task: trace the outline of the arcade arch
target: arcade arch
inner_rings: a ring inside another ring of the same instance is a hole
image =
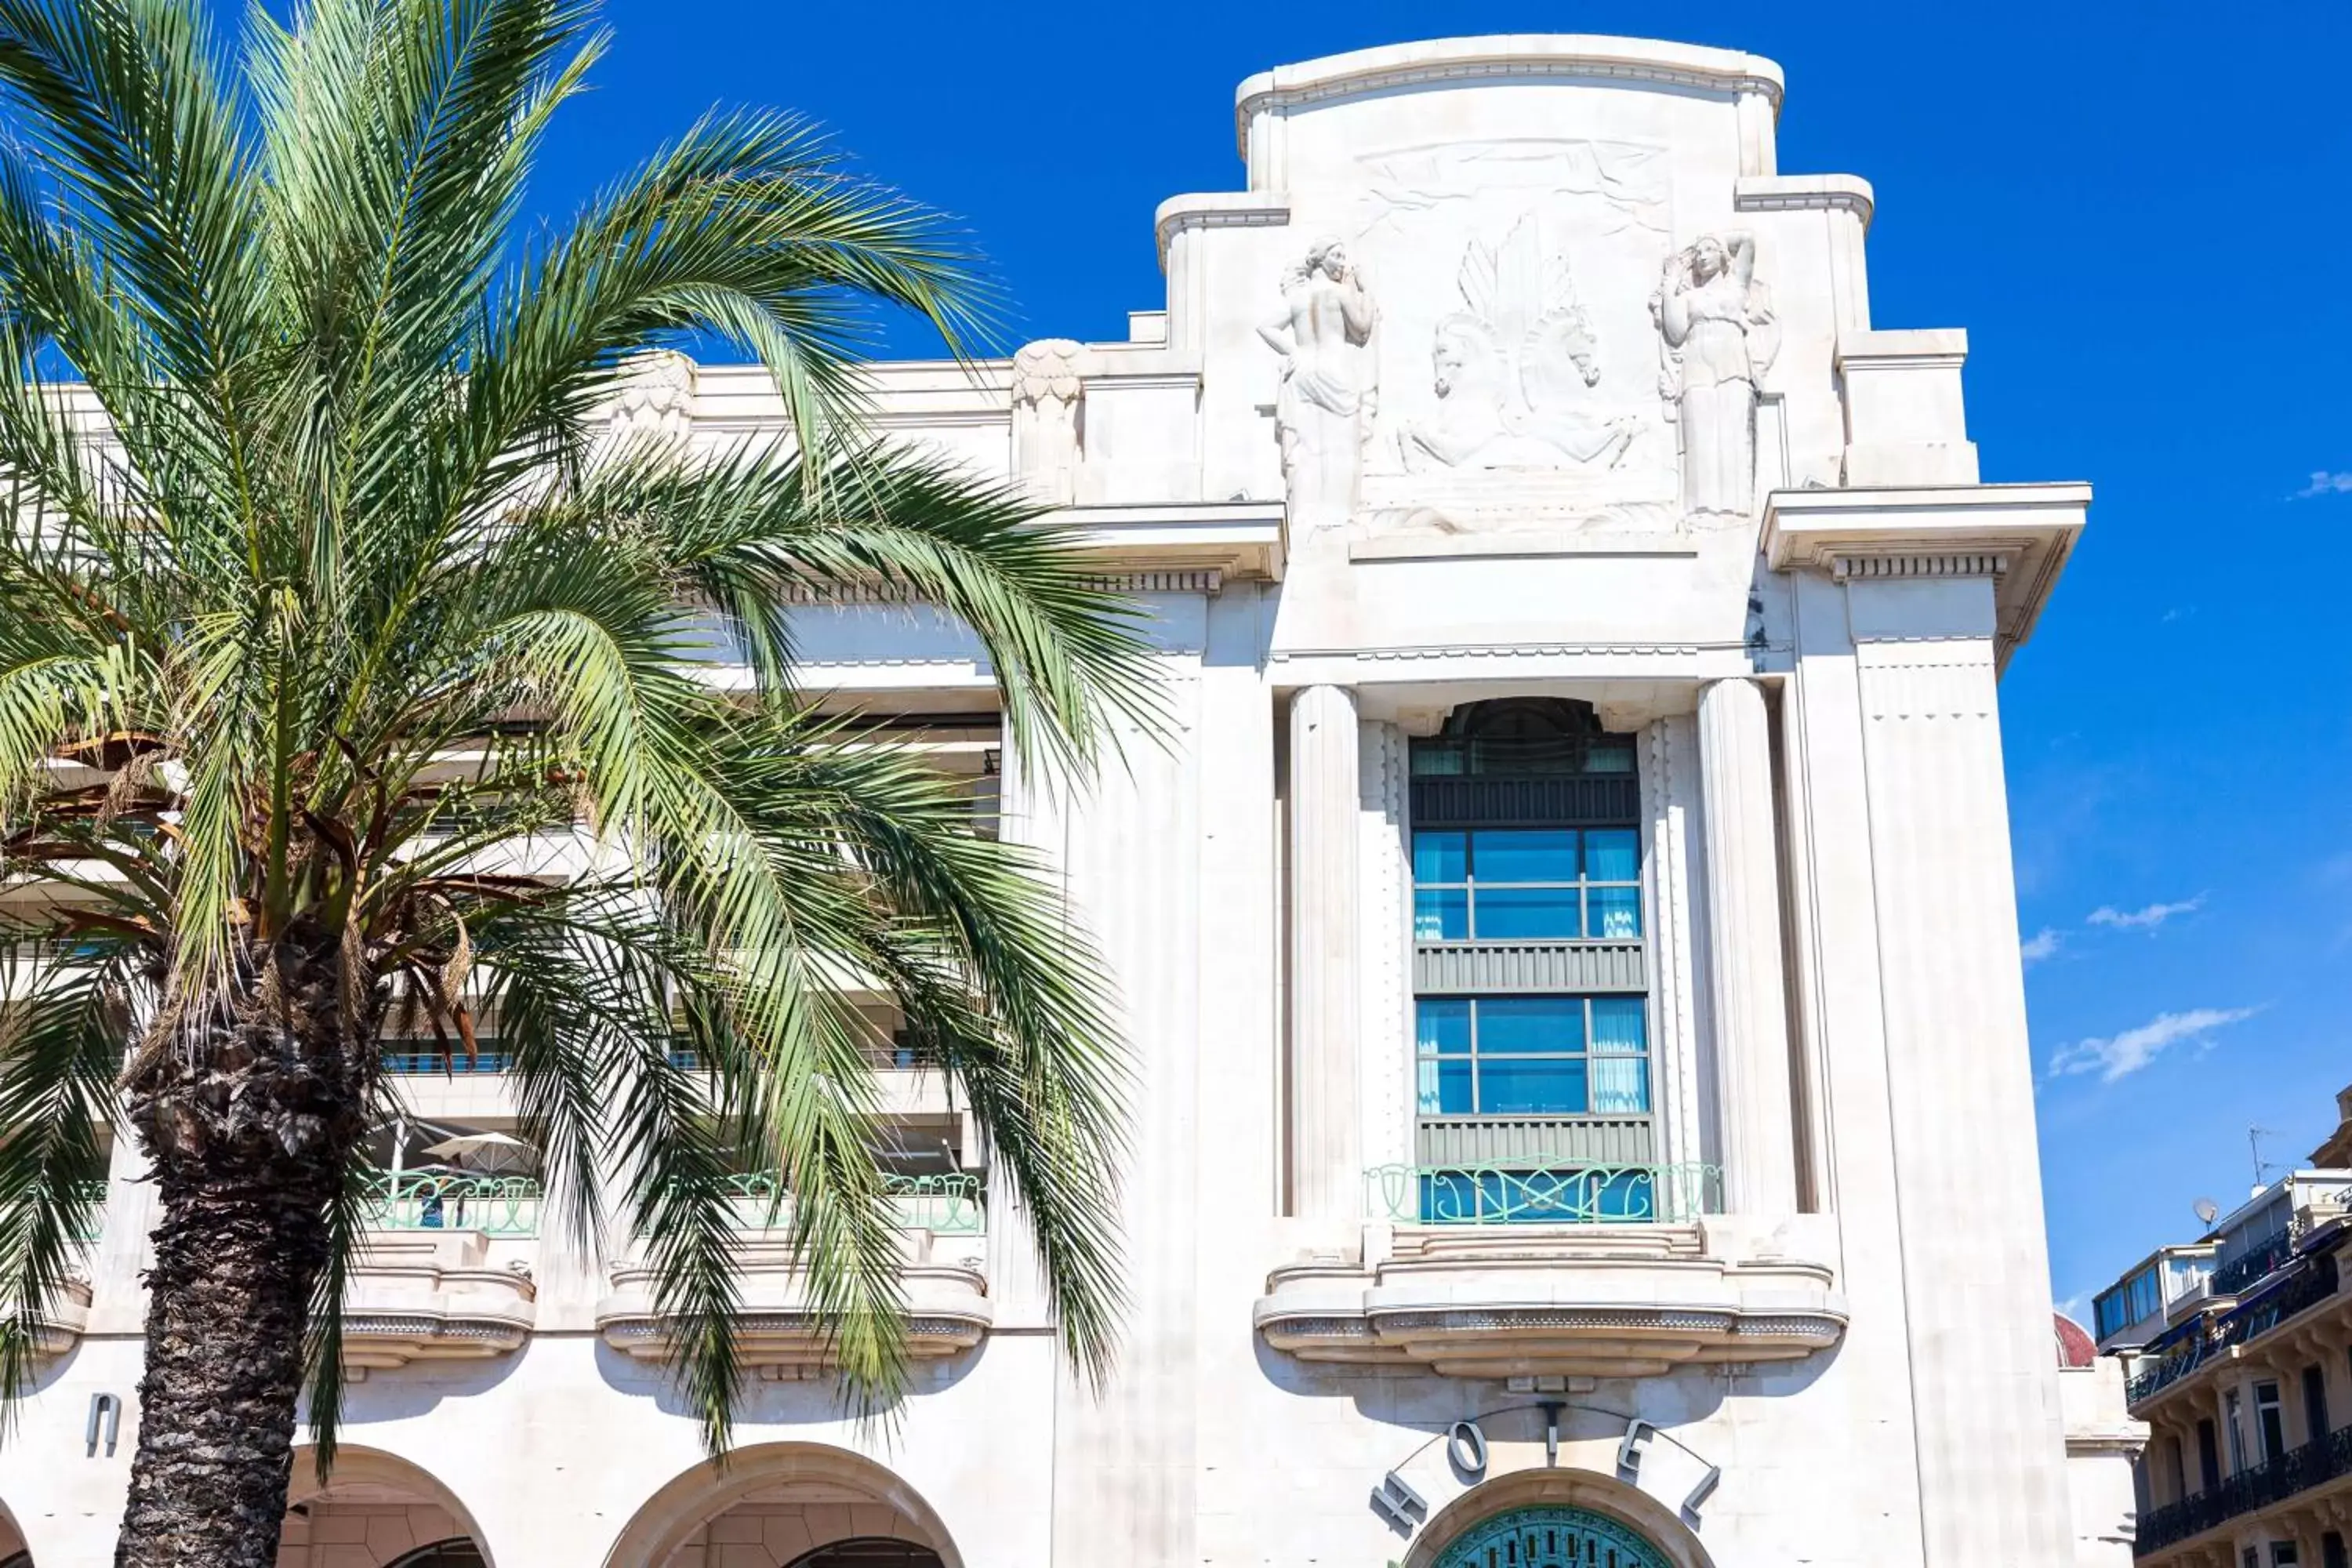
[[[1500,1474],[1465,1491],[1427,1520],[1403,1560],[1402,1568],[1485,1567],[1489,1556],[1482,1548],[1517,1535],[1522,1542],[1518,1552],[1496,1551],[1493,1560],[1520,1568],[1551,1568],[1554,1562],[1583,1567],[1588,1561],[1615,1568],[1715,1568],[1699,1540],[1672,1510],[1638,1488],[1601,1473],[1568,1468],[1541,1468]],[[1565,1550],[1571,1542],[1582,1551],[1590,1539],[1591,1555],[1569,1558]],[[1549,1539],[1559,1550],[1557,1558],[1544,1557],[1542,1543]],[[1526,1542],[1537,1542],[1537,1555],[1527,1556]]]
[[[606,1557],[607,1568],[719,1568],[722,1547],[726,1567],[769,1568],[962,1568],[954,1545],[938,1514],[919,1494],[889,1469],[847,1450],[805,1443],[777,1443],[732,1450],[723,1469],[709,1460],[676,1478],[641,1507]]]
[[[288,1511],[282,1530],[278,1568],[493,1568],[494,1558],[470,1512],[444,1482],[413,1462],[376,1450],[345,1446],[339,1448],[333,1470],[323,1488],[317,1479],[311,1449],[297,1449]]]
[[[5,1504],[0,1504],[0,1568],[33,1568],[33,1562],[23,1537],[16,1527],[15,1522]]]

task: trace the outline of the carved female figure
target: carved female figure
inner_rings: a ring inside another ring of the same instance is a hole
[[[1651,308],[1667,349],[1667,374],[1662,389],[1682,428],[1682,489],[1685,513],[1750,515],[1754,502],[1756,410],[1759,381],[1778,351],[1780,331],[1766,287],[1755,279],[1755,242],[1751,235],[1736,233],[1704,237],[1669,258]]]
[[[1353,510],[1376,393],[1369,346],[1377,313],[1360,274],[1337,238],[1319,239],[1283,279],[1283,310],[1259,328],[1260,337],[1283,358],[1276,410],[1276,427],[1292,516],[1308,526],[1344,521]]]

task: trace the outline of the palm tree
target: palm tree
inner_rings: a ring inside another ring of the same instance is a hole
[[[1153,701],[1130,612],[1017,497],[858,436],[860,347],[878,305],[908,309],[968,343],[988,304],[963,244],[938,216],[859,177],[800,122],[761,112],[708,117],[558,231],[517,237],[526,181],[550,122],[605,46],[585,0],[307,0],[288,26],[256,8],[233,68],[194,0],[0,0],[0,875],[13,889],[0,939],[0,1381],[22,1384],[40,1314],[70,1266],[112,1120],[136,1139],[159,1193],[138,1442],[118,1565],[274,1563],[300,1397],[330,1456],[340,1387],[339,1308],[362,1217],[365,1135],[393,1103],[378,1037],[408,1011],[466,1050],[494,1015],[520,1119],[572,1237],[620,1232],[647,1251],[681,1346],[676,1373],[714,1447],[725,1445],[736,1382],[733,1171],[753,1151],[790,1192],[777,1222],[799,1250],[853,1401],[871,1410],[898,1388],[905,1355],[894,1220],[871,1120],[870,1024],[842,994],[845,973],[885,988],[977,1120],[1034,1234],[1069,1356],[1098,1372],[1119,1306],[1108,1205],[1124,1074],[1095,959],[1071,938],[1033,858],[970,832],[969,799],[800,694],[781,598],[814,585],[876,583],[961,616],[987,645],[1013,752],[1082,769]],[[770,369],[797,439],[718,452],[613,436],[599,413],[646,351],[716,337]],[[500,847],[571,835],[592,847],[569,880],[524,878]]]

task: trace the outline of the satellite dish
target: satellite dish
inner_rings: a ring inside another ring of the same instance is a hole
[[[2218,1204],[2211,1198],[2200,1197],[2193,1204],[2193,1211],[2200,1222],[2209,1226],[2214,1223],[2220,1213]]]

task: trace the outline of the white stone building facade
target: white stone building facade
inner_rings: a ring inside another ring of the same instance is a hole
[[[2132,1428],[2107,1366],[2062,1373],[2054,1357],[1998,716],[1999,675],[2031,634],[2085,519],[2085,485],[1981,483],[1962,414],[1963,331],[1874,326],[1866,285],[1867,183],[1779,170],[1780,70],[1752,55],[1633,39],[1527,36],[1396,46],[1278,68],[1240,88],[1241,191],[1168,199],[1156,218],[1168,295],[1118,343],[1034,342],[1006,363],[879,366],[879,423],[1034,488],[1150,607],[1170,727],[1083,791],[1048,788],[1001,756],[990,677],[964,630],[916,606],[849,596],[793,608],[808,685],[968,771],[1001,831],[1045,848],[1115,970],[1138,1074],[1123,1244],[1133,1308],[1115,1376],[1097,1391],[1061,1367],[1014,1208],[988,1200],[984,1154],[920,1065],[884,1062],[895,1117],[942,1152],[943,1176],[909,1179],[909,1288],[922,1353],[913,1391],[880,1426],[844,1418],[784,1260],[751,1246],[755,1382],[726,1468],[704,1460],[624,1247],[595,1262],[537,1236],[529,1186],[384,1218],[356,1292],[346,1459],[324,1490],[300,1467],[287,1568],[490,1563],[500,1568],[773,1568],[806,1561],[996,1568],[1521,1567],[2054,1568],[2128,1559]],[[59,1568],[110,1562],[136,1426],[141,1256],[152,1198],[122,1150],[86,1274],[0,1459],[0,1560]],[[782,407],[758,370],[652,364],[614,413],[720,445],[778,427]],[[513,1118],[496,1071],[407,1077],[420,1121],[495,1131]]]

